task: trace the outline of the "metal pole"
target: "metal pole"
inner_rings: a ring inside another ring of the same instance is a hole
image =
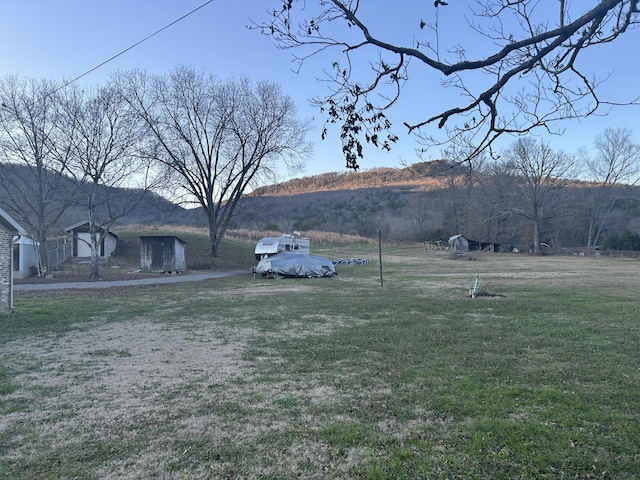
[[[379,263],[380,277],[380,281],[381,289],[383,286],[383,281],[382,260],[382,253],[381,236],[381,232],[378,228],[378,236],[379,256]]]
[[[9,311],[12,311],[14,307],[13,302],[14,298],[14,294],[13,290],[14,286],[14,271],[13,273],[14,265],[13,238],[13,233],[9,232],[9,291]]]

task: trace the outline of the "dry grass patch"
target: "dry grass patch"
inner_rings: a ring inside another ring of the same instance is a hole
[[[213,281],[80,296],[71,293],[18,297],[18,310],[0,332],[0,475],[9,478],[305,478],[314,479],[517,478],[521,479],[592,478],[631,479],[639,469],[638,367],[637,262],[604,259],[492,255],[473,262],[452,262],[440,254],[403,246],[384,258],[385,288],[379,288],[378,265],[343,267],[333,279],[265,280],[242,276]],[[476,275],[504,297],[493,301],[469,300],[466,293]],[[352,256],[368,254],[358,247]]]

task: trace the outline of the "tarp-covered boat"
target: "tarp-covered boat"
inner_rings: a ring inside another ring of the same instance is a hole
[[[324,257],[298,253],[289,253],[285,252],[262,259],[255,268],[256,273],[260,273],[264,276],[272,275],[276,276],[293,277],[328,277],[336,275],[336,271],[332,262]]]

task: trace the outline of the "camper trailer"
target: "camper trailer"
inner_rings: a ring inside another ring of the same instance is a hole
[[[295,237],[289,234],[285,234],[279,237],[266,237],[261,239],[255,247],[255,256],[258,261],[266,257],[272,256],[284,252],[288,252],[306,254],[310,254],[310,242],[308,238],[300,237]]]

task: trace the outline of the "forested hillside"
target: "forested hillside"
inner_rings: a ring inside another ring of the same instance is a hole
[[[534,227],[530,214],[531,200],[513,176],[498,172],[480,172],[441,161],[419,163],[400,169],[377,169],[361,172],[336,172],[298,179],[261,189],[244,199],[235,222],[243,227],[286,231],[323,230],[374,237],[379,229],[386,240],[424,242],[446,241],[451,236],[459,233],[482,242],[496,242],[510,248],[530,249],[533,245]],[[601,245],[608,236],[627,231],[636,234],[640,233],[640,188],[622,184],[603,190],[600,184],[568,180],[547,189],[539,207],[539,240],[555,248],[594,245]]]
[[[530,249],[535,235],[527,195],[517,185],[514,178],[497,173],[473,171],[467,168],[437,161],[420,163],[399,169],[387,168],[356,172],[334,172],[298,179],[259,189],[244,197],[236,210],[232,227],[286,232],[315,230],[375,237],[379,229],[387,241],[427,242],[446,241],[450,236],[460,233],[477,241],[499,243],[508,248]],[[604,192],[598,184],[570,181],[557,190],[549,190],[540,219],[540,240],[554,248],[600,245],[611,235],[640,235],[640,188],[621,184]],[[155,194],[148,194],[132,213],[119,221],[120,225],[133,224],[206,226],[206,220],[199,210],[187,210]],[[87,217],[80,198],[59,220],[59,231]],[[11,199],[3,198],[2,202],[6,211]],[[18,168],[0,163],[0,168]],[[123,199],[129,194],[124,189],[120,194]]]
[[[33,215],[39,206],[31,194],[34,188],[34,176],[29,167],[0,162],[0,179],[3,183],[0,193],[0,208],[4,209],[25,228],[31,223],[37,222]],[[151,225],[174,224],[184,224],[191,225],[198,223],[199,213],[194,210],[186,210],[154,192],[147,192],[139,201],[136,208],[119,220],[119,224],[147,224]],[[60,194],[56,194],[54,189],[48,197],[48,202],[61,204],[60,209],[63,213],[59,218],[50,220],[53,225],[50,231],[51,236],[63,234],[65,228],[88,218],[87,203],[82,190],[77,188],[72,180],[57,176],[52,176],[58,183],[56,187]],[[132,198],[136,199],[140,192],[103,186],[101,189],[108,192],[108,196],[113,199],[111,207],[117,209],[118,203],[127,204]],[[41,182],[49,187],[48,182]]]

